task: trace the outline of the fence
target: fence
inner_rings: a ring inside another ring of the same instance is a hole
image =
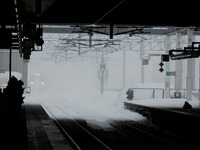
[[[164,89],[160,88],[132,88],[134,91],[134,99],[141,99],[156,98],[164,98]]]
[[[180,89],[179,91],[181,94],[181,98],[186,98],[186,89]],[[170,89],[170,97],[173,98],[176,96],[174,94],[176,90],[171,88]],[[199,89],[195,89],[192,91],[198,93],[199,91]],[[193,92],[193,96],[196,96],[198,95],[195,95]]]
[[[164,89],[160,88],[132,88],[134,91],[134,99],[141,99],[156,98],[164,98]],[[186,98],[186,89],[180,89],[179,91],[181,94],[181,98]],[[174,98],[176,96],[174,95],[176,90],[171,88],[170,89],[170,98]],[[198,89],[196,89],[192,91],[197,91],[198,93]]]
[[[181,94],[181,98],[186,98],[186,89],[180,89],[179,91]],[[175,97],[174,93],[175,95],[176,90],[171,88],[170,89],[170,98],[174,98]]]

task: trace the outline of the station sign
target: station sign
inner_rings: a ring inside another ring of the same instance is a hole
[[[166,72],[166,76],[175,76],[176,74],[175,70],[174,72]]]

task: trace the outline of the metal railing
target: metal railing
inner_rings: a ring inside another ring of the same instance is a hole
[[[186,89],[180,89],[179,91],[181,94],[181,98],[186,98]],[[175,97],[174,93],[177,91],[173,88],[170,88],[170,97],[173,98]],[[194,89],[193,92],[195,92],[195,90],[198,94],[199,90],[200,89]]]
[[[164,98],[164,89],[160,88],[132,88],[134,92],[134,99],[141,99],[156,98]]]
[[[174,88],[170,88],[170,98],[174,98],[176,96],[174,95],[176,91]],[[179,91],[181,94],[181,98],[185,98],[186,96],[186,89],[180,89]]]

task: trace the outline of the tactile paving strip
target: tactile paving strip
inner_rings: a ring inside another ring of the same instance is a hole
[[[28,140],[28,144],[29,150],[73,150],[73,149],[69,144],[60,131],[57,127],[53,120],[49,118],[49,117],[44,110],[41,105],[25,105],[26,111],[27,128]]]

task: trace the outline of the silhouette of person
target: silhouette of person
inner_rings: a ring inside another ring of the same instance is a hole
[[[12,76],[10,80],[8,82],[7,86],[4,91],[5,109],[6,121],[9,125],[11,122],[9,121],[13,120],[13,122],[18,123],[19,120],[21,115],[21,105],[23,101],[24,97],[22,97],[24,89],[22,88],[23,84],[24,83],[20,80],[18,81],[16,77]]]
[[[3,93],[1,87],[0,90],[0,104],[3,103]]]
[[[13,104],[13,102],[15,102],[13,98],[15,98],[16,92],[15,92],[17,84],[17,78],[13,76],[12,76],[10,80],[8,82],[7,86],[4,91],[4,95],[6,104],[8,103],[9,104]]]
[[[127,93],[126,91],[127,97],[128,100],[132,100],[133,98],[133,89],[129,88],[131,89],[128,89]]]
[[[22,80],[18,80],[17,83],[17,90],[16,88],[17,92],[17,100],[19,104],[22,104],[23,102],[24,97],[23,96],[24,90],[23,86],[24,84]]]
[[[186,100],[183,106],[183,109],[192,109],[192,105],[190,105]]]
[[[3,93],[1,87],[0,90],[0,116],[1,118],[4,117],[4,106]]]
[[[5,106],[5,124],[3,128],[4,132],[3,133],[3,138],[4,138],[6,142],[10,142],[11,138],[10,140],[11,135],[13,140],[15,147],[18,145],[21,139],[20,138],[22,129],[21,116],[21,108],[24,97],[23,96],[24,87],[23,89],[22,85],[23,87],[23,82],[20,80],[19,80],[14,76],[12,76],[8,82],[6,87],[4,90],[3,94]],[[5,145],[7,146],[11,146],[12,148],[12,145],[9,145],[11,143],[7,144]],[[19,137],[19,141],[18,139]]]

